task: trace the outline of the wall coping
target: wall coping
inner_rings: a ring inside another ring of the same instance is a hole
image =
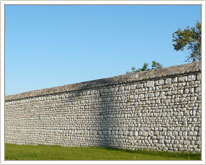
[[[192,63],[186,64],[173,66],[157,69],[135,73],[133,73],[122,75],[106,78],[89,81],[82,82],[73,84],[69,84],[67,85],[48,88],[37,90],[30,91],[22,93],[11,95],[5,97],[5,101],[19,100],[20,99],[35,97],[54,94],[71,91],[80,90],[105,86],[119,84],[127,83],[129,82],[146,80],[150,79],[154,79],[162,77],[175,75],[188,73],[193,72],[197,72],[201,71],[201,63],[199,62],[194,62]]]

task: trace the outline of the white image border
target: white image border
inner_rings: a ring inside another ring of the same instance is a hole
[[[197,164],[205,164],[205,126],[205,71],[206,67],[205,62],[205,19],[205,0],[185,1],[129,1],[96,1],[1,1],[1,159],[0,163],[3,164]],[[4,57],[5,49],[4,51],[5,45],[4,40],[5,30],[4,26],[5,18],[5,5],[24,5],[22,4],[29,5],[56,5],[60,4],[61,5],[65,4],[66,5],[99,5],[201,5],[202,10],[201,11],[202,16],[201,20],[202,24],[202,77],[202,136],[201,140],[202,144],[202,150],[201,154],[202,156],[202,160],[198,161],[141,161],[11,161],[5,160],[5,156],[4,149],[5,151],[4,142],[4,102],[5,90],[4,92],[5,82],[5,71]]]

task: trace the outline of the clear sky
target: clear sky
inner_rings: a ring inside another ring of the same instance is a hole
[[[172,45],[172,33],[179,28],[185,28],[188,26],[195,26],[196,21],[201,21],[201,6],[195,5],[97,5],[6,5],[5,16],[6,21],[5,28],[5,90],[6,95],[14,94],[32,90],[47,88],[102,78],[120,75],[130,71],[132,66],[140,69],[145,61],[150,64],[154,60],[161,63],[164,67],[176,65],[184,64],[188,52],[179,52],[175,51]]]

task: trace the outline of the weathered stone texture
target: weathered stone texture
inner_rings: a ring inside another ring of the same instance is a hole
[[[5,142],[17,144],[40,144],[51,145],[74,146],[104,146],[128,149],[148,149],[178,151],[201,151],[201,79],[200,62],[183,65],[132,74],[97,80],[59,87],[28,92],[16,95],[7,96],[5,104]]]

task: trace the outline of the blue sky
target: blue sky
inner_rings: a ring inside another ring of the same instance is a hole
[[[186,63],[185,59],[189,52],[178,52],[173,49],[172,42],[172,33],[179,28],[185,28],[188,26],[195,26],[196,21],[201,21],[201,6],[195,5],[97,5],[6,5],[5,16],[6,21],[5,26],[5,90],[6,95],[14,94],[33,90],[46,88],[68,84],[108,77],[124,74],[128,71],[130,71],[132,66],[140,69],[145,61],[150,64],[154,60],[160,62],[164,67]]]

